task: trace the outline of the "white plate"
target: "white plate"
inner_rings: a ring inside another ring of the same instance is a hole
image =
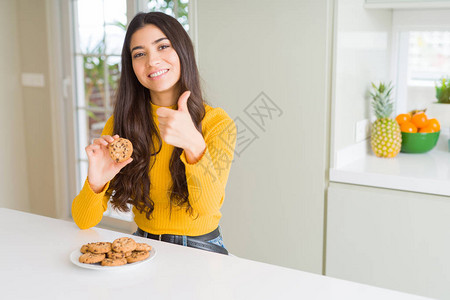
[[[79,258],[82,254],[79,249],[74,250],[70,255],[70,261],[74,264],[80,267],[88,269],[101,270],[118,270],[134,268],[148,262],[155,257],[156,253],[156,251],[154,247],[153,246],[150,252],[150,256],[146,259],[145,260],[120,266],[102,266],[98,263],[99,264],[87,264],[81,263],[79,262]]]

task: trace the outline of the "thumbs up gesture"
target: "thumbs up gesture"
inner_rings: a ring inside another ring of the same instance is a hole
[[[160,136],[166,143],[185,150],[188,161],[189,163],[191,158],[194,159],[202,154],[206,147],[202,134],[197,130],[189,113],[187,103],[190,95],[190,91],[185,91],[180,97],[178,101],[178,110],[174,110],[166,107],[161,107],[156,110],[156,113],[158,117]]]

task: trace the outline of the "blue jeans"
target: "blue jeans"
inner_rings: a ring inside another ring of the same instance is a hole
[[[226,249],[225,245],[224,245],[222,233],[221,228],[219,225],[219,230],[220,234],[219,236],[206,242],[217,245],[225,249]],[[145,231],[143,234],[139,234],[141,233],[137,231],[132,234],[136,236],[147,237]],[[183,237],[183,246],[187,246],[187,236],[185,235],[181,237]]]

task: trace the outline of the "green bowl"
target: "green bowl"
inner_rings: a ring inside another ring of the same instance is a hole
[[[412,133],[402,132],[402,143],[401,152],[408,153],[424,153],[429,151],[434,148],[437,143],[440,133],[440,131],[436,132],[430,133]]]

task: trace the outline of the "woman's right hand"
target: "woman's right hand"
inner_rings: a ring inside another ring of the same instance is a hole
[[[88,179],[92,190],[96,193],[98,193],[103,190],[104,186],[118,174],[120,170],[132,161],[132,158],[120,163],[116,163],[110,156],[107,146],[115,140],[119,139],[119,135],[109,136],[108,134],[94,140],[93,143],[85,148],[89,160],[88,173]]]

